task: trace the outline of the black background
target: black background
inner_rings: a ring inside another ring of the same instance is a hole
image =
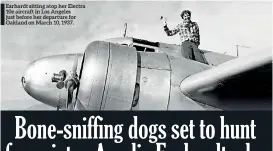
[[[103,151],[121,150],[132,151],[132,143],[141,144],[141,148],[139,148],[135,151],[156,151],[156,144],[149,143],[149,139],[143,140],[130,140],[128,136],[128,129],[129,125],[133,124],[133,116],[138,116],[138,125],[145,124],[148,126],[151,124],[165,124],[167,128],[165,129],[167,136],[165,140],[158,140],[158,142],[167,142],[167,148],[163,151],[184,151],[184,143],[189,143],[189,151],[203,151],[207,150],[212,151],[216,151],[216,143],[220,142],[222,146],[225,146],[225,151],[245,151],[246,149],[245,143],[250,142],[250,151],[272,151],[272,111],[257,111],[253,112],[247,111],[242,112],[232,111],[153,111],[149,112],[149,111],[136,112],[130,111],[113,111],[93,112],[85,111],[73,112],[63,111],[57,112],[47,111],[1,111],[1,150],[5,151],[6,147],[9,142],[13,142],[10,151],[35,151],[39,150],[44,151],[66,151],[66,147],[70,146],[70,151],[98,151],[98,143],[103,143]],[[123,138],[123,142],[115,145],[114,140],[100,140],[84,139],[80,140],[74,139],[65,140],[62,135],[57,135],[54,140],[47,139],[31,140],[27,138],[20,140],[15,140],[15,116],[24,116],[27,122],[25,127],[30,124],[44,124],[48,125],[53,124],[59,129],[63,129],[63,126],[67,124],[87,124],[87,121],[83,123],[83,117],[98,116],[103,117],[103,121],[97,124],[124,124],[122,134]],[[225,124],[250,124],[251,120],[255,120],[256,127],[255,130],[256,140],[220,140],[220,116],[225,116]],[[170,136],[172,135],[171,126],[174,124],[182,125],[183,124],[189,124],[192,119],[195,126],[194,131],[195,140],[188,139],[186,140],[180,139],[176,140],[172,140]],[[199,128],[200,120],[204,120],[204,125],[212,124],[215,128],[215,138],[210,140],[209,139],[201,140]],[[56,148],[52,148],[52,144],[56,144]]]

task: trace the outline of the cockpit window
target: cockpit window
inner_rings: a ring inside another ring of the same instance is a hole
[[[150,48],[146,48],[146,52],[155,52],[155,49]]]
[[[133,45],[133,47],[135,47],[137,51],[148,52],[155,52],[155,49],[142,46],[137,45]]]
[[[152,42],[147,40],[141,39],[133,38],[133,42],[136,43],[140,44],[147,45],[154,47],[159,47],[159,42]]]

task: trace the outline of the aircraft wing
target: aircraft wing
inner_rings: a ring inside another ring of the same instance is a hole
[[[229,110],[260,109],[272,109],[272,53],[271,49],[267,49],[248,56],[231,60],[213,68],[194,74],[188,77],[182,81],[180,86],[181,90],[185,95],[194,100],[202,104],[214,107],[225,110]]]

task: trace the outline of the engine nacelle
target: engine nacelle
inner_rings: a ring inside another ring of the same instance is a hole
[[[181,91],[179,86],[182,80],[190,75],[209,68],[203,64],[182,58],[171,57],[163,53],[145,52],[138,52],[135,48],[107,42],[96,41],[89,44],[86,49],[84,54],[68,54],[45,57],[34,61],[29,65],[22,79],[22,85],[27,93],[35,99],[51,106],[60,108],[65,107],[67,100],[68,92],[64,87],[64,83],[69,73],[71,73],[74,66],[77,66],[76,71],[79,76],[80,84],[76,91],[74,91],[75,104],[75,110],[198,110],[203,108],[194,101],[184,95]],[[74,63],[77,59],[77,64]]]
[[[84,55],[80,75],[80,85],[77,94],[77,100],[75,106],[75,110],[198,110],[203,108],[192,100],[186,97],[180,90],[179,85],[184,78],[195,72],[205,69],[197,61],[192,68],[188,68],[189,60],[185,59],[170,57],[168,55],[161,53],[137,52],[134,47],[129,47],[102,41],[96,41],[89,44],[86,49]]]
[[[80,85],[78,91],[77,97],[77,101],[75,105],[75,110],[130,110],[132,105],[133,98],[136,84],[137,66],[137,53],[134,48],[118,45],[107,42],[96,41],[89,44],[86,49],[84,55],[80,76]]]

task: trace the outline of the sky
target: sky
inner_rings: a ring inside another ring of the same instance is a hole
[[[83,53],[87,45],[93,41],[122,36],[124,31],[124,23],[128,23],[127,36],[149,40],[176,44],[180,43],[178,35],[170,37],[166,36],[163,30],[162,24],[159,18],[163,16],[167,18],[167,23],[169,28],[174,28],[177,24],[181,22],[180,14],[182,10],[187,9],[192,12],[192,20],[198,23],[200,30],[201,44],[198,48],[236,56],[236,45],[246,46],[251,48],[239,48],[241,56],[247,55],[256,51],[272,47],[272,6],[271,2],[219,2],[208,2],[204,1],[196,2],[173,2],[155,1],[147,2],[143,1],[135,2],[91,2],[72,2],[75,4],[84,4],[86,8],[73,10],[72,14],[76,16],[75,25],[67,27],[39,26],[1,26],[1,101],[2,109],[25,109],[30,107],[39,103],[25,93],[21,85],[20,80],[24,70],[29,62],[35,59],[49,55],[69,53]],[[49,2],[55,4],[64,3],[66,2]]]

